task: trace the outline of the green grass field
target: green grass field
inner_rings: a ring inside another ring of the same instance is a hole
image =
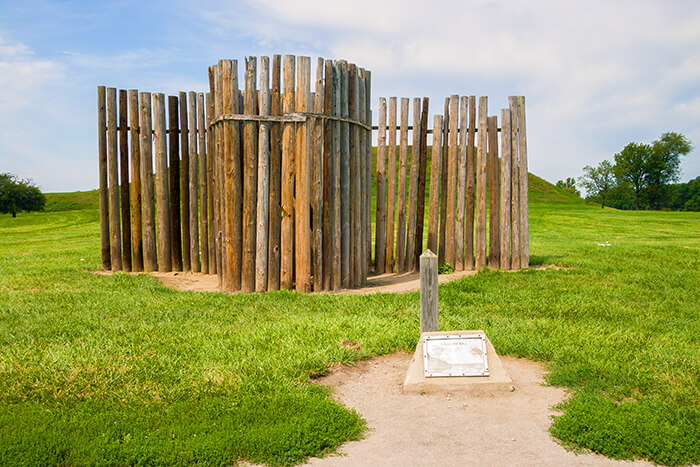
[[[306,383],[332,363],[345,363],[398,350],[412,351],[419,337],[418,293],[363,296],[317,296],[286,292],[230,296],[219,293],[176,292],[145,275],[100,276],[89,272],[100,268],[98,212],[91,209],[0,216],[0,465],[167,464],[231,465],[237,459],[274,464],[293,464],[336,448],[342,441],[362,437],[366,426],[359,415],[333,402],[324,388]],[[548,383],[570,388],[572,393],[550,431],[570,448],[590,449],[615,458],[645,458],[661,464],[700,463],[700,213],[622,212],[589,205],[531,176],[531,251],[533,264],[557,264],[571,269],[511,272],[487,271],[440,287],[440,329],[484,329],[500,354],[526,357],[549,365]],[[87,192],[67,201],[94,206],[95,198]],[[359,342],[359,351],[341,346],[342,340]]]

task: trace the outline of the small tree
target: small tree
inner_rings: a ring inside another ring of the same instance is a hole
[[[20,179],[15,175],[3,172],[0,176],[0,213],[11,213],[12,217],[16,217],[17,212],[26,211],[43,211],[46,201],[45,197],[38,188],[29,180]]]
[[[647,164],[651,156],[652,147],[646,144],[630,143],[619,153],[614,156],[615,160],[614,173],[619,182],[628,182],[634,191],[634,201],[635,209],[639,210],[639,203],[641,194],[646,185]]]
[[[580,193],[577,189],[575,179],[569,176],[566,180],[560,180],[556,182],[556,186],[576,195],[580,197]]]
[[[588,166],[584,167],[584,175],[579,178],[579,182],[586,190],[588,194],[587,198],[592,198],[601,201],[601,208],[605,207],[607,193],[615,186],[615,178],[613,172],[613,166],[609,161],[604,160],[596,167]]]

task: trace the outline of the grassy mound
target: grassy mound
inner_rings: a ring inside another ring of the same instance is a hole
[[[99,195],[98,190],[92,190],[88,191],[67,192],[55,193],[45,193],[46,201],[45,212],[51,212],[69,211],[82,210],[99,209]]]

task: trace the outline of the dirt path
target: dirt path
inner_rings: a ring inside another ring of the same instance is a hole
[[[500,357],[516,387],[516,391],[489,396],[471,397],[457,394],[447,395],[422,395],[402,394],[401,388],[406,369],[411,358],[409,354],[400,353],[358,363],[356,367],[342,367],[317,382],[334,387],[334,396],[348,407],[356,409],[367,421],[370,431],[366,439],[344,444],[339,451],[345,455],[311,459],[307,465],[354,466],[497,465],[653,465],[643,462],[619,462],[594,454],[575,454],[567,451],[553,440],[547,431],[554,413],[550,408],[564,399],[566,393],[561,389],[542,385],[542,368],[539,364],[523,359]]]
[[[344,289],[337,292],[317,292],[322,294],[329,293],[348,295],[380,293],[401,293],[418,291],[420,286],[420,278],[418,272],[398,274],[386,274],[370,276],[363,287],[354,289]],[[208,292],[219,292],[217,276],[198,273],[184,272],[152,272],[148,274],[159,279],[165,286],[178,290],[185,291]],[[462,271],[449,274],[440,274],[437,281],[441,284],[476,274],[476,271]],[[554,265],[549,265],[530,268],[539,270],[554,269],[563,269]],[[96,274],[105,275],[111,275],[112,271],[95,271]],[[139,273],[126,273],[130,275]]]

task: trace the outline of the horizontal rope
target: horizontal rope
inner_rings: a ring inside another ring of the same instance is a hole
[[[349,118],[322,114],[303,112],[297,112],[295,113],[289,113],[281,116],[261,115],[239,114],[224,114],[214,119],[210,126],[226,121],[249,121],[272,122],[283,122],[301,123],[305,122],[310,118],[324,119],[343,122],[356,125],[368,131],[372,131],[372,127],[360,121]]]

